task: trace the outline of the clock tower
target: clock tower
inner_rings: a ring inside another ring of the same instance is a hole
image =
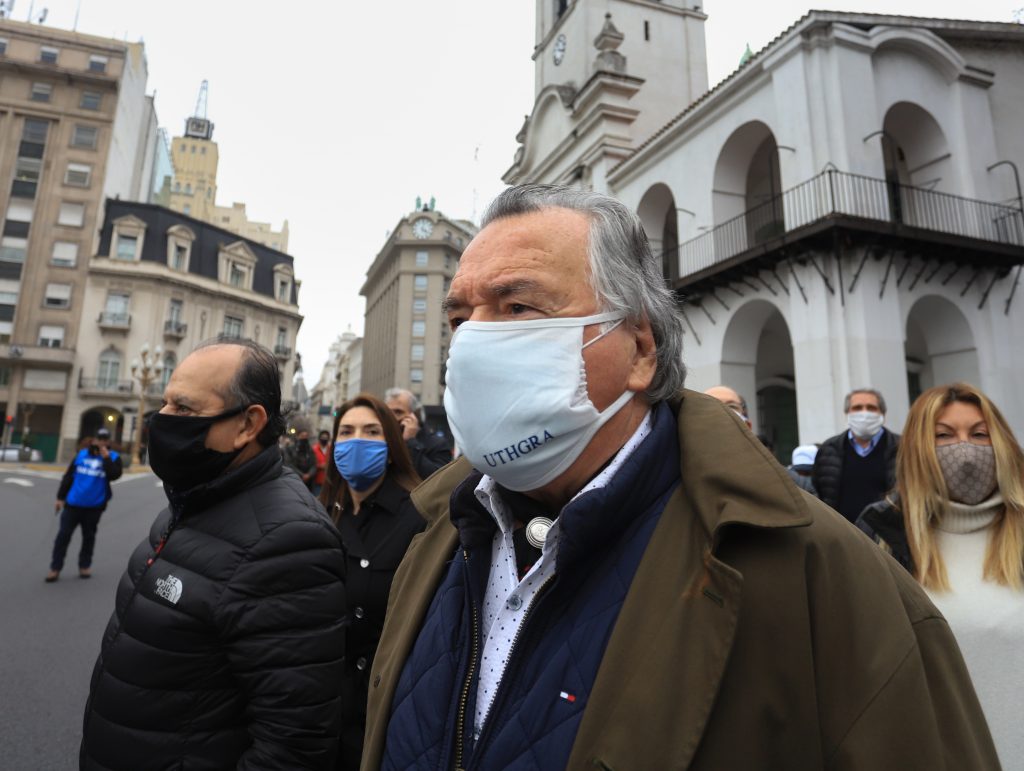
[[[575,184],[603,191],[605,173],[648,137],[708,90],[702,0],[536,0],[535,103],[516,139],[522,144],[503,180],[511,184],[530,181]]]

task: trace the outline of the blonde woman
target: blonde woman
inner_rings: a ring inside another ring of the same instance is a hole
[[[897,458],[897,489],[886,500],[867,507],[857,523],[913,574],[947,619],[959,643],[1005,769],[1024,770],[1024,733],[1021,729],[1024,700],[1024,453],[998,408],[974,386],[958,383],[926,390],[912,405]]]

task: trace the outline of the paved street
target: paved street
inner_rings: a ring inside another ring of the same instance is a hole
[[[54,584],[43,583],[59,521],[52,510],[61,472],[25,470],[11,464],[0,464],[0,520],[4,526],[0,545],[0,695],[0,769],[59,771],[76,768],[83,710],[102,632],[112,612],[115,588],[131,551],[146,533],[166,498],[152,473],[127,474],[114,484],[114,496],[100,522],[91,580],[78,579],[77,558],[81,533],[74,533],[61,579]]]

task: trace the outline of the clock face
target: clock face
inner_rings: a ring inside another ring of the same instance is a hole
[[[434,226],[432,222],[429,218],[423,217],[414,221],[412,225],[412,230],[415,237],[423,239],[427,238],[431,235]]]
[[[553,61],[556,66],[560,64],[564,58],[567,42],[565,34],[560,34],[556,39],[553,50]]]

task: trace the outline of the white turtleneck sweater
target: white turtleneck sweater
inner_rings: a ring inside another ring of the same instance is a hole
[[[946,568],[952,592],[928,591],[929,597],[946,618],[958,642],[991,731],[1004,771],[1024,771],[1024,593],[982,578],[991,525],[1004,502],[998,493],[987,501],[971,506],[951,502],[949,510],[937,526],[937,543]]]

